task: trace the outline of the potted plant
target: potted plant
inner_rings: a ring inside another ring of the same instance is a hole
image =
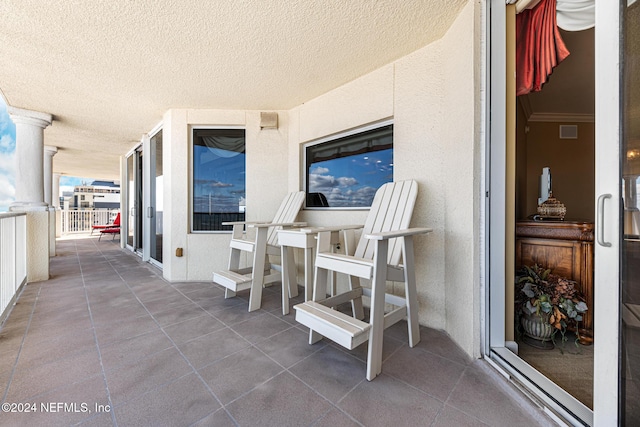
[[[577,335],[576,343],[580,338],[578,324],[582,319],[582,315],[588,308],[584,298],[576,288],[576,282],[561,276],[552,274],[550,269],[545,269],[537,265],[522,267],[516,274],[516,309],[520,319],[520,324],[526,336],[538,342],[525,341],[530,344],[543,348],[553,348],[554,337],[559,331],[562,335],[562,341],[566,341],[565,335],[567,328],[574,328]]]

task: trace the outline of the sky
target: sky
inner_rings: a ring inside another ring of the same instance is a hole
[[[7,211],[10,204],[14,201],[15,187],[15,126],[9,117],[4,101],[0,95],[0,212]]]
[[[324,194],[330,207],[367,207],[371,206],[375,193],[380,186],[387,182],[393,181],[393,149],[355,155],[310,164],[309,179],[309,192],[318,192]]]
[[[7,108],[1,95],[0,98],[0,212],[6,212],[11,203],[15,200],[15,157],[16,135],[15,126],[8,115]],[[64,191],[73,191],[73,186],[85,183],[91,183],[94,179],[90,178],[62,176],[60,180],[60,194],[62,195]]]

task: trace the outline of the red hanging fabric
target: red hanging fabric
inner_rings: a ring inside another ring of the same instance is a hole
[[[551,74],[554,68],[570,54],[561,37],[556,21],[556,0],[543,0],[531,10],[526,10],[516,15],[516,95],[521,95],[542,90],[542,86]]]

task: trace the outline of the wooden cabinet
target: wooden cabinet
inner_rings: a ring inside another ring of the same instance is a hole
[[[569,221],[537,221],[528,220],[516,222],[516,268],[526,265],[536,264],[549,269],[555,274],[561,275],[576,281],[579,289],[585,297],[589,309],[585,315],[581,326],[587,334],[593,335],[593,252],[594,224],[589,222]]]

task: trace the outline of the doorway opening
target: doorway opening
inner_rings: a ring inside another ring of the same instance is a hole
[[[523,292],[525,281],[516,286],[514,293],[514,335],[518,356],[593,411],[593,355],[594,327],[593,304],[595,172],[595,77],[594,51],[595,30],[591,28],[583,31],[559,31],[571,54],[556,67],[542,90],[517,97],[515,121],[515,250],[514,271],[517,279],[536,266],[569,281],[562,291],[550,294],[554,306],[562,297],[586,303],[587,311],[575,313],[576,322],[566,316],[558,322],[557,316],[565,316],[565,312],[552,312],[548,317],[536,306],[536,316],[542,320],[547,333],[540,335],[530,328],[525,304],[538,301],[537,295],[533,298]]]

